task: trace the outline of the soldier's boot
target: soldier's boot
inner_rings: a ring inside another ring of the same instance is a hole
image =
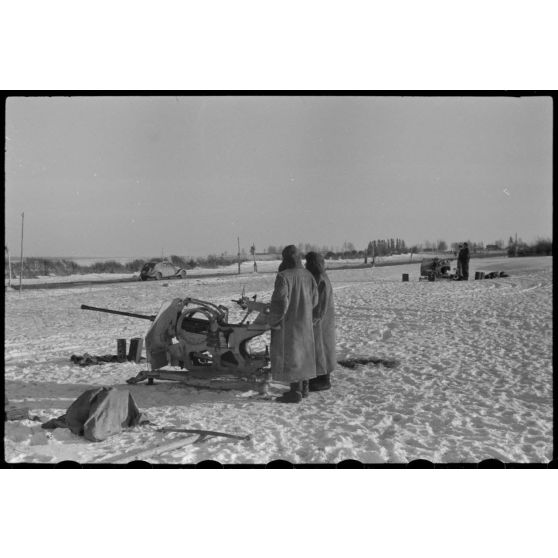
[[[316,391],[320,391],[327,390],[331,388],[330,377],[330,373],[318,376],[309,380],[309,391],[313,392]]]
[[[281,396],[275,399],[277,402],[288,403],[299,403],[302,399],[302,382],[294,382],[290,384],[290,391],[286,392]]]

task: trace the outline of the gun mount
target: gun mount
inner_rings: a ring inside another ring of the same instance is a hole
[[[240,323],[230,323],[228,319],[228,307],[189,297],[183,299],[177,298],[164,303],[155,317],[82,305],[81,308],[153,321],[145,336],[146,356],[152,370],[144,371],[126,381],[133,384],[146,380],[150,383],[155,379],[175,380],[199,387],[214,387],[220,389],[242,389],[255,388],[261,393],[265,393],[270,377],[268,347],[263,351],[252,351],[250,341],[270,330],[266,316],[269,311],[269,305],[243,295],[235,302],[247,312]],[[253,312],[258,312],[251,324],[245,320]],[[168,370],[165,366],[175,367],[181,370]]]

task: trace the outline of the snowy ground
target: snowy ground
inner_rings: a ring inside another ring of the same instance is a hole
[[[141,410],[147,412],[154,424],[130,429],[103,442],[91,443],[61,428],[49,434],[34,421],[5,422],[5,459],[9,462],[54,463],[69,459],[83,463],[115,460],[118,455],[175,439],[181,434],[154,432],[159,427],[197,428],[252,435],[249,442],[216,438],[152,457],[152,463],[196,463],[207,458],[224,463],[265,463],[278,458],[297,463],[336,463],[347,458],[369,463],[406,462],[420,458],[436,462],[477,462],[491,457],[507,462],[539,463],[552,460],[552,258],[532,258],[471,260],[471,272],[505,270],[509,278],[463,282],[418,282],[419,263],[378,268],[330,271],[337,311],[338,358],[375,357],[399,361],[395,368],[369,364],[352,370],[338,366],[331,391],[312,394],[299,405],[278,404],[250,393],[204,391],[169,382],[130,386],[124,382],[146,365],[113,363],[82,368],[69,362],[70,355],[116,353],[116,338],[144,336],[149,323],[141,320],[79,310],[81,303],[154,315],[163,302],[172,298],[190,296],[230,306],[232,322],[241,315],[229,300],[237,298],[244,286],[248,295],[257,293],[259,301],[269,299],[275,275],[246,273],[236,276],[188,279],[184,281],[123,283],[51,290],[10,291],[5,293],[5,391],[11,403],[29,408],[44,421],[62,414],[75,398],[91,386],[109,385],[131,390]],[[280,394],[285,387],[272,383],[272,394]],[[410,282],[401,282],[401,273],[410,273]]]

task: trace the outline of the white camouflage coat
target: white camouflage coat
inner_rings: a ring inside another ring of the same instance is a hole
[[[282,271],[277,274],[268,318],[271,328],[271,368],[272,378],[276,381],[287,383],[291,383],[316,377],[316,368],[313,323],[313,311],[318,303],[318,295],[317,286],[312,274],[301,266]]]
[[[318,306],[315,310],[315,315],[318,319],[314,326],[317,375],[323,375],[331,373],[336,367],[335,313],[334,311],[333,290],[329,279],[327,275],[324,273],[319,276],[318,288],[319,298]]]

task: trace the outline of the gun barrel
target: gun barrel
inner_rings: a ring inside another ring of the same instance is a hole
[[[89,310],[108,313],[112,314],[123,315],[125,316],[154,321],[156,316],[152,315],[145,315],[128,312],[122,311],[112,310],[104,308],[95,307],[82,304],[81,309]]]

